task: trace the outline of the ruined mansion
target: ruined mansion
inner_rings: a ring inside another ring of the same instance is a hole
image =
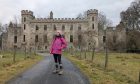
[[[32,11],[26,10],[22,10],[21,13],[21,24],[13,24],[11,21],[10,24],[9,24],[7,32],[3,33],[2,36],[2,49],[5,50],[13,50],[14,46],[15,47],[20,50],[24,49],[39,50],[49,50],[50,46],[50,44],[54,36],[54,34],[57,29],[62,30],[63,34],[66,39],[66,40],[68,43],[68,48],[72,47],[76,45],[77,45],[79,39],[85,37],[84,39],[85,41],[84,45],[85,47],[83,48],[87,48],[88,45],[92,44],[93,41],[90,41],[91,38],[94,39],[94,44],[96,49],[99,50],[103,49],[103,44],[104,32],[99,29],[98,26],[98,10],[94,9],[90,9],[89,11],[88,9],[86,14],[87,14],[85,18],[55,18],[53,17],[53,13],[51,10],[49,17],[50,18],[36,18],[33,13]],[[121,40],[122,42],[126,40],[125,39],[121,37],[125,37],[125,31],[122,27],[122,29],[119,28],[114,31],[113,29],[109,28],[108,27],[108,31],[107,35],[109,35],[110,41],[114,41],[113,33],[118,35],[118,38],[115,39],[115,41],[119,41]],[[89,31],[93,31],[90,33],[94,35],[90,38],[87,36],[83,36],[83,30],[84,32]],[[82,43],[81,45],[83,45]]]

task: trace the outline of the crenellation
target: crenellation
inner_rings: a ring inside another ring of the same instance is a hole
[[[53,13],[51,10],[50,15],[48,18],[35,18],[37,17],[33,16],[33,12],[29,10],[22,10],[21,13],[22,19],[21,34],[19,40],[23,41],[22,40],[24,35],[26,35],[26,40],[25,42],[27,43],[26,46],[28,49],[30,46],[30,44],[32,44],[32,48],[35,49],[37,49],[39,47],[43,49],[45,49],[44,45],[45,46],[48,46],[47,49],[49,49],[49,47],[50,42],[52,39],[54,33],[54,29],[59,29],[63,31],[64,32],[65,32],[66,39],[69,43],[70,36],[70,32],[72,33],[73,31],[73,35],[74,38],[72,39],[77,39],[74,35],[76,35],[77,30],[81,30],[84,31],[89,29],[90,24],[88,23],[92,22],[88,19],[92,19],[90,17],[86,18],[87,17],[83,18],[55,18],[53,17]],[[44,35],[47,34],[48,36],[48,43],[42,43],[43,38],[42,35]],[[37,33],[38,37],[38,39],[41,39],[39,40],[38,40],[38,44],[35,43],[35,37]],[[97,12],[96,10],[88,10],[89,12],[87,13]],[[95,37],[97,42],[98,43],[98,39],[97,38],[99,37]],[[9,35],[10,37],[14,36],[14,34],[13,35]],[[95,26],[95,31],[97,28],[97,26]],[[95,19],[95,23],[98,23],[96,20]],[[18,43],[18,46],[20,46],[20,43]],[[11,44],[14,44],[13,41]],[[14,39],[10,39],[8,40],[12,40]],[[95,16],[95,15],[96,14],[92,15]],[[32,38],[34,39],[29,39]],[[80,27],[79,25],[80,23]],[[97,25],[99,24],[95,24]],[[62,26],[63,24],[63,28]],[[96,32],[98,32],[97,30]],[[97,47],[98,45],[97,43]],[[13,45],[9,45],[11,46]],[[65,30],[62,30],[63,29]],[[37,45],[34,45],[35,44]]]
[[[29,15],[33,16],[33,12],[29,10],[22,10],[21,13],[23,15]]]
[[[87,19],[85,18],[52,18],[54,19],[46,18],[35,18],[35,19],[31,21],[31,23],[34,22],[32,23],[36,22],[34,23],[41,22],[79,22],[77,23],[82,22],[87,22]]]
[[[92,14],[98,14],[98,10],[96,9],[91,9],[87,11],[87,15]]]

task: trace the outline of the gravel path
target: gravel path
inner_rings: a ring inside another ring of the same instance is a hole
[[[75,65],[65,58],[62,58],[62,61],[64,69],[64,74],[62,75],[52,74],[52,72],[54,69],[53,57],[51,56],[47,56],[45,55],[50,55],[48,54],[43,53],[41,54],[40,52],[40,56],[41,55],[46,57],[42,61],[35,65],[33,67],[14,78],[8,81],[6,84],[90,84],[88,80],[80,71]]]

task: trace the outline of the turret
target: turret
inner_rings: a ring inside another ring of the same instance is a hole
[[[87,16],[89,23],[89,29],[92,29],[98,31],[98,10],[94,9],[91,9],[87,11]]]
[[[23,10],[21,11],[22,23],[25,24],[29,22],[33,19],[34,19],[34,16],[32,11],[27,10]]]
[[[99,40],[98,42],[99,38],[98,40],[98,10],[94,9],[91,9],[87,11],[87,17],[89,26],[89,30],[93,32],[94,37],[91,39],[94,39],[95,43],[95,48],[98,48],[99,43],[98,45]]]
[[[53,12],[51,10],[50,15],[50,19],[53,19]]]
[[[10,20],[9,27],[9,28],[13,28],[13,24]]]

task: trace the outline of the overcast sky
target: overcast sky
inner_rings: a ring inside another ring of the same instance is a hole
[[[48,16],[50,11],[53,11],[54,15],[54,17],[58,18],[58,17],[62,18],[63,17],[71,17],[69,18],[75,17],[80,13],[89,9],[97,9],[101,12],[105,12],[104,13],[107,17],[113,21],[113,25],[115,25],[119,23],[120,19],[120,12],[127,9],[130,5],[131,2],[135,0],[0,0],[0,22],[3,23],[8,23],[8,22],[13,20],[14,16],[20,17],[20,14],[21,10],[29,10],[33,11],[35,16],[38,17],[46,17]]]

